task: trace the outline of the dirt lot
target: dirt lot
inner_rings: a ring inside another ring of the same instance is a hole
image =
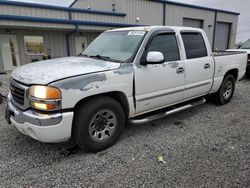
[[[7,124],[4,119],[4,103],[0,107],[0,187],[106,187],[219,187],[250,187],[250,80],[243,80],[237,84],[235,96],[230,104],[218,107],[210,103],[201,106],[146,125],[128,125],[122,137],[115,146],[105,151],[95,154],[87,153],[83,151],[77,151],[69,156],[65,155],[67,149],[71,147],[71,143],[53,144],[43,144],[21,134],[12,126]],[[2,93],[6,93],[8,84],[4,84],[0,91]],[[162,156],[166,163],[157,162],[157,156]],[[5,83],[8,76],[0,76],[0,81]]]

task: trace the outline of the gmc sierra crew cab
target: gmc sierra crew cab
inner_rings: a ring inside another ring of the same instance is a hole
[[[71,139],[80,147],[94,152],[111,146],[117,141],[127,123],[142,124],[202,104],[206,101],[206,96],[211,95],[217,103],[223,105],[229,102],[233,96],[236,82],[244,76],[246,70],[247,56],[246,52],[222,52],[212,53],[208,39],[204,31],[200,29],[181,27],[152,26],[146,27],[123,28],[105,31],[90,44],[83,53],[76,57],[68,57],[49,60],[28,64],[20,67],[13,71],[10,80],[10,92],[7,97],[6,116],[7,121],[15,126],[22,133],[42,142],[49,143],[63,142]]]

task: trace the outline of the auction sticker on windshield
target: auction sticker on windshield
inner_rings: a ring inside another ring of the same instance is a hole
[[[130,35],[134,35],[143,36],[145,33],[145,31],[131,31],[127,34]]]

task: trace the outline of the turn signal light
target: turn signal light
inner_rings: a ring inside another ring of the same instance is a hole
[[[32,106],[37,109],[40,110],[52,110],[56,108],[56,105],[54,104],[48,104],[37,102],[31,102]]]

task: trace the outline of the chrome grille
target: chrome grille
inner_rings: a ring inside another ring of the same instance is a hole
[[[12,97],[13,100],[17,103],[21,105],[25,105],[24,104],[25,90],[17,87],[12,84],[10,84],[10,90]]]

